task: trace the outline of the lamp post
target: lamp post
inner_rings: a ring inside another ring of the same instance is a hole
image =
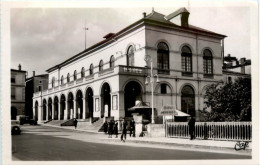
[[[152,58],[148,55],[146,55],[144,59],[146,62],[150,62],[151,63],[151,67],[150,71],[151,69],[150,76],[149,74],[146,78],[145,84],[147,85],[149,84],[148,80],[150,77],[151,88],[151,92],[152,96],[151,101],[152,111],[151,122],[152,124],[156,123],[154,121],[154,110],[153,101],[154,93],[153,95],[154,91],[154,86],[153,88],[154,81],[154,77],[157,77],[156,83],[160,82],[159,81],[158,76],[158,74],[153,74],[153,65]]]

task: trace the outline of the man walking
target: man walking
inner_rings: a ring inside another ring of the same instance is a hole
[[[118,136],[118,123],[119,122],[115,121],[114,128],[114,134],[116,135],[116,139]]]
[[[127,122],[124,117],[123,122],[122,129],[121,140],[121,141],[125,142],[126,138],[127,128]],[[123,138],[124,138],[124,139],[123,140]]]
[[[133,133],[133,137],[135,137],[135,122],[133,118],[132,121],[130,123],[130,138]]]
[[[77,122],[78,122],[75,117],[73,124],[74,122],[75,130],[77,127]]]
[[[188,123],[189,128],[190,140],[196,139],[195,138],[195,120],[192,115],[191,118],[189,122]]]

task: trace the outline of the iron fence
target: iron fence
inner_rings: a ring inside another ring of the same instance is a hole
[[[199,139],[203,139],[224,140],[228,140],[232,141],[241,140],[251,141],[252,139],[252,123],[250,122],[196,122],[195,129],[195,137]],[[189,131],[188,122],[167,122],[166,125],[166,136],[169,137],[174,137],[189,138]]]

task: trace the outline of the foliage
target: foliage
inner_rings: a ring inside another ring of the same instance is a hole
[[[213,84],[209,86],[206,90],[205,98],[205,102],[204,102],[206,106],[203,111],[201,111],[206,121],[251,121],[251,79],[249,78],[239,78],[233,83],[228,83],[222,84],[224,83]],[[206,110],[207,108],[211,110],[210,111]]]

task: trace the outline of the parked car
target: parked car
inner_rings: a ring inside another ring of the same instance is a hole
[[[21,134],[20,123],[18,120],[12,120],[11,123],[11,133],[12,135],[16,135]]]
[[[20,125],[27,124],[33,125],[37,125],[37,121],[33,119],[29,119],[29,116],[21,116],[19,117]]]

